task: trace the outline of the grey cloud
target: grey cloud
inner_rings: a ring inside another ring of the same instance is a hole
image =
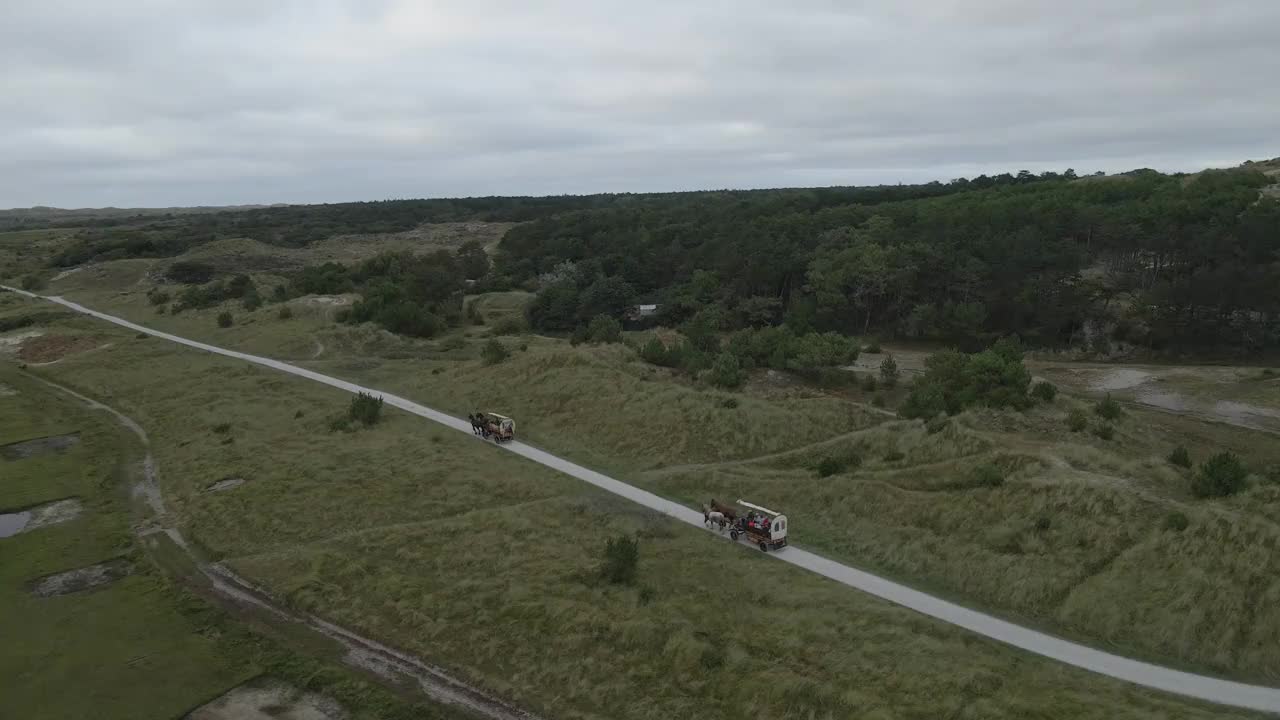
[[[0,35],[0,206],[156,205],[326,201],[444,195],[618,191],[922,181],[1018,169],[1122,170],[1146,166],[1176,171],[1278,154],[1280,4],[1269,0],[1080,0],[923,0],[903,4],[848,0],[624,3],[566,0],[532,3],[495,0],[285,2],[134,0],[103,3],[48,1],[7,8]]]

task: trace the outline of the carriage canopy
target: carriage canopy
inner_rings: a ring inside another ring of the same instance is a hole
[[[771,520],[769,528],[770,538],[775,541],[779,541],[785,539],[787,535],[787,519],[785,515],[758,505],[738,499],[737,504],[768,516]]]

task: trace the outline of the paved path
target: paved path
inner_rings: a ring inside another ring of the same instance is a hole
[[[907,608],[1038,655],[1138,685],[1236,707],[1280,713],[1280,689],[1246,684],[1176,670],[1104,652],[1027,628],[961,606],[795,547],[790,547],[770,556]],[[0,286],[28,297],[44,299],[77,311],[130,329],[201,350],[254,363],[351,392],[365,392],[382,396],[387,404],[465,433],[471,433],[470,423],[398,396],[278,361],[209,345],[142,326],[80,305],[55,296],[46,297],[8,287]],[[510,442],[499,447],[697,527],[703,527],[702,513],[519,442]]]

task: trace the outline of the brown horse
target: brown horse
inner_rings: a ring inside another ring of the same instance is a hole
[[[735,507],[722,504],[713,498],[709,510],[713,512],[719,512],[731,523],[735,522],[740,515],[740,511]],[[704,515],[708,514],[704,510]]]

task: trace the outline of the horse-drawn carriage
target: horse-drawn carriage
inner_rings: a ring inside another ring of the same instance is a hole
[[[473,432],[487,439],[491,439],[499,443],[514,440],[514,422],[511,418],[494,413],[479,413],[471,417]]]
[[[765,552],[771,549],[779,549],[787,545],[787,528],[788,522],[786,516],[764,507],[737,499],[737,504],[747,508],[745,512],[734,506],[722,504],[713,499],[710,506],[704,508],[704,521],[707,527],[718,527],[720,531],[729,530],[731,539],[736,541],[742,536]]]

